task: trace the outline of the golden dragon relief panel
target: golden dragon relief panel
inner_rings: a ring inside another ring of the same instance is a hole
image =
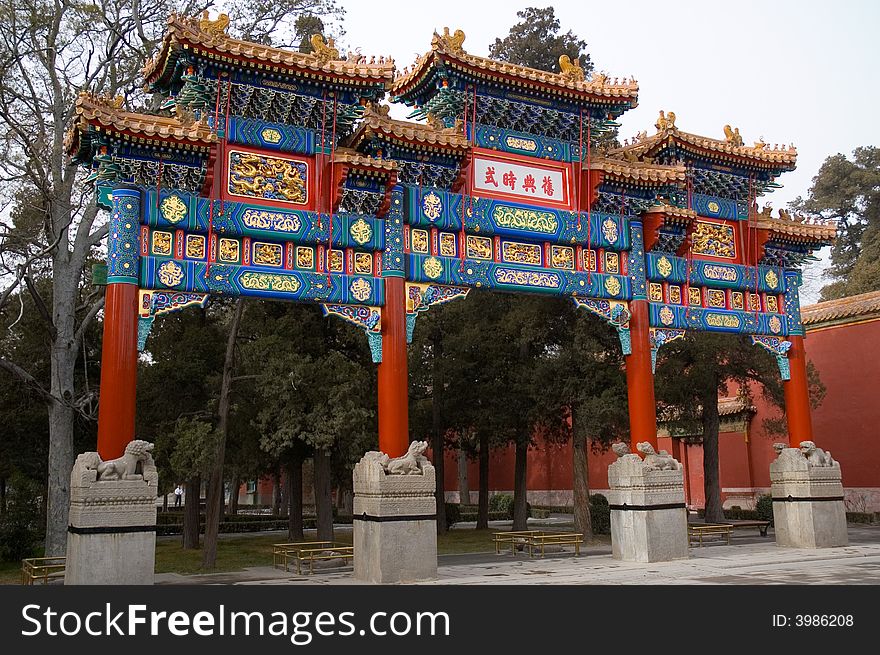
[[[308,201],[307,186],[308,167],[305,162],[278,158],[265,155],[238,151],[231,151],[229,157],[228,192],[233,195],[264,199],[295,204],[304,204]]]
[[[735,258],[735,242],[733,226],[722,223],[713,223],[702,221],[697,221],[692,237],[692,252],[697,255],[702,255],[726,258]]]

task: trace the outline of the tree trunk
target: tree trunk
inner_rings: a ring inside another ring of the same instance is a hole
[[[711,387],[707,385],[702,394],[703,459],[704,473],[705,508],[705,522],[710,523],[724,522],[719,473],[719,437],[720,419],[718,411],[718,379],[713,379]]]
[[[353,516],[353,483],[343,487],[343,513],[348,516]]]
[[[432,444],[433,464],[435,468],[435,489],[437,534],[445,534],[448,529],[445,508],[444,439],[444,432],[442,428],[443,377],[441,364],[442,358],[442,334],[436,322],[432,336],[433,353],[432,364]]]
[[[288,492],[288,538],[292,541],[304,541],[303,522],[303,504],[302,471],[303,458],[300,454],[294,453],[285,469]]]
[[[484,431],[480,431],[479,436],[479,481],[478,504],[478,514],[477,518],[476,529],[488,529],[489,478],[489,439],[488,434]]]
[[[573,435],[572,442],[573,499],[574,531],[583,534],[585,543],[589,543],[593,539],[591,518],[589,493],[587,439],[578,437]]]
[[[273,474],[273,503],[272,514],[275,516],[281,516],[282,489],[282,482],[280,472],[277,467]]]
[[[216,456],[210,478],[206,508],[206,517],[203,562],[203,569],[213,569],[216,563],[217,545],[220,519],[224,503],[224,487],[223,473],[226,441],[229,429],[230,396],[235,363],[235,346],[244,308],[244,300],[240,297],[236,302],[227,340],[220,394],[218,405],[218,431],[219,435]]]
[[[6,499],[7,495],[6,491],[7,487],[7,482],[5,477],[0,478],[0,515],[4,515],[6,512]]]
[[[166,494],[163,494],[163,510],[162,508],[163,513],[167,513],[168,509],[168,493],[164,493]]]
[[[458,483],[460,502],[463,505],[470,505],[470,492],[468,476],[468,461],[467,454],[464,448],[460,446],[458,452],[457,466],[458,468]]]
[[[184,549],[199,549],[199,537],[201,481],[201,477],[197,476],[186,481],[185,486],[185,499],[182,540]]]
[[[78,289],[77,284],[80,271],[72,271],[65,226],[64,234],[53,257],[53,284],[50,365],[50,394],[57,399],[48,403],[49,432],[48,473],[45,550],[45,556],[64,556],[66,551],[70,491],[69,486],[74,459],[73,445],[74,427],[74,410],[71,404],[76,400],[74,375],[78,349],[76,345],[75,307]],[[67,214],[53,212],[53,225],[61,226]],[[57,208],[59,212],[69,212],[69,206],[62,202]]]
[[[528,517],[527,496],[527,469],[528,437],[526,436],[516,440],[515,451],[514,496],[513,531],[519,531],[526,530]]]
[[[69,483],[74,460],[73,451],[73,433],[74,413],[72,408],[56,403],[50,403],[48,407],[49,415],[48,495],[47,506],[45,549],[45,556],[65,556],[70,494]],[[56,367],[55,363],[56,357],[53,349],[53,374]],[[53,380],[53,388],[56,386]]]
[[[314,453],[314,489],[316,508],[317,537],[318,541],[333,541],[333,520],[332,507],[331,468],[330,455],[319,448]]]
[[[231,479],[230,484],[229,515],[237,515],[239,503],[239,490],[242,482],[236,477]]]

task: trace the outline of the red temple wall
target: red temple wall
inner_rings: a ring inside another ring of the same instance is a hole
[[[880,487],[880,449],[878,443],[880,420],[880,401],[877,396],[880,383],[880,319],[869,322],[849,324],[808,333],[805,345],[807,356],[815,365],[826,388],[826,395],[821,406],[812,411],[814,438],[818,446],[831,451],[833,457],[841,464],[844,486],[849,487]]]
[[[880,344],[880,319],[870,322],[849,324],[808,333],[805,343],[808,360],[814,363],[827,390],[823,404],[812,412],[815,441],[841,463],[848,498],[854,495],[865,496],[868,510],[880,511],[880,449],[876,445],[877,427],[880,423],[880,403],[876,398],[876,387],[880,379],[880,349],[876,350],[869,344]],[[769,464],[775,457],[773,443],[787,440],[784,435],[769,433],[764,426],[765,419],[781,417],[781,411],[763,398],[759,388],[753,388],[752,397],[756,411],[750,421],[747,432],[724,432],[719,435],[719,470],[725,506],[751,507],[756,495],[769,491]],[[529,451],[527,476],[530,502],[566,505],[571,502],[572,471],[571,444],[548,444],[538,436]],[[659,447],[672,453],[685,466],[686,503],[695,508],[705,504],[702,446],[660,436]],[[514,448],[494,449],[490,458],[489,493],[512,492],[514,485]],[[608,491],[607,466],[616,458],[610,451],[595,453],[589,453],[589,487],[594,492]],[[445,479],[447,492],[458,490],[457,451],[447,451],[445,459]],[[473,502],[479,487],[478,463],[473,459],[469,464],[468,476]],[[731,396],[737,393],[733,384],[728,391]],[[455,492],[450,499],[458,500]]]

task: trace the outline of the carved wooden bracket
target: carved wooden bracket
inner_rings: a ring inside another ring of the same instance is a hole
[[[390,170],[386,168],[365,163],[354,163],[346,161],[337,161],[332,163],[328,161],[326,165],[324,178],[327,182],[323,197],[328,198],[334,212],[338,210],[343,197],[345,182],[353,172],[370,177],[380,178],[384,187],[383,201],[376,213],[376,217],[383,217],[390,208],[392,191],[397,182],[398,174],[396,170]]]
[[[468,188],[468,179],[473,159],[473,155],[472,150],[469,149],[463,156],[459,165],[459,172],[457,177],[450,188],[453,193],[460,193]]]
[[[664,226],[666,219],[666,215],[661,212],[649,212],[642,215],[643,227],[644,251],[649,252],[654,248],[659,238],[660,229]]]
[[[201,191],[201,195],[207,197],[212,197],[212,193],[215,177],[218,173],[217,168],[220,163],[220,150],[219,143],[215,141],[210,146],[207,169]]]
[[[605,175],[605,171],[596,169],[590,170],[585,168],[582,172],[582,179],[580,205],[582,211],[586,211],[589,207],[591,209],[598,198],[599,194],[599,188],[604,180]]]

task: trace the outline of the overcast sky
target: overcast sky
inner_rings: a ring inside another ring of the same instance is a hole
[[[713,2],[709,0],[604,0],[573,0],[506,2],[495,0],[443,0],[433,3],[389,0],[349,0],[342,3],[346,9],[344,47],[361,49],[364,54],[392,55],[401,70],[429,49],[433,30],[462,28],[467,36],[463,47],[470,53],[486,57],[490,44],[517,22],[516,12],[524,7],[553,5],[564,31],[571,29],[586,42],[596,69],[613,76],[634,76],[640,84],[639,106],[622,116],[621,139],[646,128],[651,135],[659,109],[675,112],[679,129],[721,139],[725,123],[739,128],[747,144],[762,138],[768,143],[794,143],[798,149],[798,169],[779,178],[784,186],[769,197],[776,208],[809,191],[812,178],[828,154],[849,153],[859,145],[880,145],[880,72],[880,3],[875,0],[821,2],[809,0]],[[807,300],[814,299],[817,292],[815,279],[806,291]]]

